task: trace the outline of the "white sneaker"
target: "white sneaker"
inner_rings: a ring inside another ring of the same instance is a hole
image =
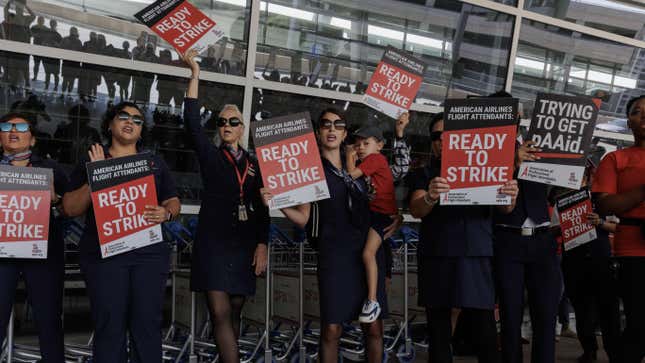
[[[366,300],[363,306],[362,311],[359,317],[359,322],[364,323],[371,323],[375,321],[379,317],[381,310],[379,303],[376,301]]]

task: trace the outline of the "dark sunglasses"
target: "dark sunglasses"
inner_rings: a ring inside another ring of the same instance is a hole
[[[326,119],[322,119],[320,123],[320,128],[322,129],[329,130],[333,127],[337,130],[344,130],[347,126],[347,122],[341,119],[338,119],[334,121]]]
[[[9,132],[13,129],[14,129],[18,132],[24,133],[30,131],[30,125],[27,123],[16,123],[2,122],[4,123],[0,123],[0,131],[5,132]]]
[[[118,120],[123,122],[129,120],[130,118],[135,125],[139,126],[143,125],[144,121],[143,117],[140,115],[132,115],[127,112],[123,111],[121,111],[116,116]]]
[[[228,119],[223,117],[219,117],[217,121],[217,126],[221,128],[222,127],[226,126],[228,124],[232,127],[237,127],[241,125],[242,121],[238,118],[236,117],[232,117]]]
[[[442,134],[444,132],[440,131],[434,131],[430,133],[430,137],[432,141],[437,141],[441,140]]]

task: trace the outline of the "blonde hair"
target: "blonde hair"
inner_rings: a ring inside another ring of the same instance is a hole
[[[224,114],[223,113],[227,111],[231,111],[235,113],[238,118],[242,121],[242,125],[244,125],[243,115],[242,114],[237,105],[233,104],[225,104],[221,109],[219,113],[219,117],[220,117]]]

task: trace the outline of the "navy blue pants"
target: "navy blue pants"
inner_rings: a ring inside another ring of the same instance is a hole
[[[61,259],[53,258],[45,261],[31,260],[0,260],[0,345],[4,341],[14,301],[17,284],[21,276],[25,282],[29,304],[32,308],[34,318],[38,331],[41,355],[44,363],[64,363],[64,351],[62,317],[62,305],[64,273],[64,265]]]
[[[562,291],[562,279],[561,270],[556,252],[556,243],[553,237],[547,233],[532,237],[524,237],[510,232],[498,231],[496,235],[494,264],[500,307],[502,350],[502,362],[507,363],[522,362],[523,355],[522,351],[521,332],[524,310],[524,290],[528,290],[528,302],[533,333],[531,359],[531,363],[553,363],[555,359],[555,329],[557,313]]]
[[[86,258],[81,261],[91,305],[92,315],[95,327],[94,344],[94,363],[126,363],[128,355],[127,350],[127,333],[130,333],[130,362],[135,363],[162,362],[162,313],[164,293],[169,271],[169,250],[166,245],[161,253],[159,246],[156,245],[104,259]]]

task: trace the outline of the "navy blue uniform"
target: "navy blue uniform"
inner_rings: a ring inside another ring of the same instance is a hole
[[[51,363],[64,363],[63,331],[62,322],[62,301],[64,285],[64,246],[62,230],[59,219],[54,217],[53,212],[50,216],[48,245],[47,250],[48,257],[44,260],[22,259],[0,259],[0,342],[4,341],[10,316],[14,301],[16,286],[21,275],[25,282],[29,302],[33,310],[35,320],[38,330],[41,354],[44,362]],[[33,154],[30,161],[32,167],[53,169],[54,181],[54,187],[56,194],[61,195],[68,191],[68,177],[62,168],[53,160],[41,158]]]
[[[492,267],[493,245],[492,228],[493,206],[443,206],[436,204],[422,220],[418,254],[419,304],[426,307],[428,317],[430,344],[429,360],[435,362],[452,362],[451,345],[451,308],[461,308],[471,316],[478,335],[476,350],[480,362],[494,362],[498,360],[496,341],[496,331],[493,311],[495,302],[495,291]],[[418,171],[411,184],[411,191],[427,190],[430,182],[433,178],[440,176],[440,161],[434,159],[428,166]]]
[[[540,229],[535,236],[522,236],[518,229],[502,228],[498,225],[521,227],[529,216],[536,226],[550,221],[547,196],[547,185],[518,179],[519,193],[514,211],[506,215],[496,214],[495,222],[498,226],[495,230],[495,270],[500,306],[502,334],[502,358],[505,363],[522,362],[521,326],[523,321],[524,303],[524,290],[527,288],[533,333],[532,363],[547,363],[555,361],[555,328],[557,312],[562,290],[562,278],[557,253],[557,244],[553,235],[548,228]]]
[[[323,159],[325,175],[331,198],[317,202],[320,213],[319,222],[318,265],[317,272],[319,287],[321,322],[325,324],[337,324],[356,320],[360,314],[367,291],[365,270],[362,255],[369,228],[369,207],[366,193],[367,189],[363,179],[354,180],[346,173],[336,169],[328,160]],[[376,255],[378,270],[377,299],[382,309],[379,319],[386,319],[388,310],[385,288],[385,254],[381,245]]]
[[[196,236],[192,256],[191,289],[195,291],[222,291],[230,294],[252,296],[255,292],[255,276],[252,264],[255,250],[259,243],[267,243],[270,218],[268,211],[262,200],[260,192],[262,181],[257,163],[246,151],[237,163],[242,174],[248,159],[250,165],[249,174],[244,183],[244,201],[248,216],[248,221],[240,221],[238,215],[240,203],[240,188],[235,169],[222,150],[211,143],[202,129],[198,103],[196,99],[186,98],[184,104],[184,120],[186,128],[193,141],[200,165],[202,182],[204,189],[201,195],[202,199]]]
[[[127,359],[127,332],[131,333],[131,362],[160,362],[162,358],[161,339],[163,298],[170,265],[170,247],[168,243],[163,242],[118,255],[102,259],[101,257],[95,218],[91,204],[86,214],[86,226],[80,241],[80,251],[81,269],[84,274],[95,326],[94,345],[94,363],[125,363]],[[159,203],[177,196],[176,187],[166,163],[158,156],[152,155],[153,169],[157,195]],[[80,163],[71,175],[71,189],[75,190],[87,183],[86,160]],[[104,147],[105,156],[109,158],[109,149]]]

